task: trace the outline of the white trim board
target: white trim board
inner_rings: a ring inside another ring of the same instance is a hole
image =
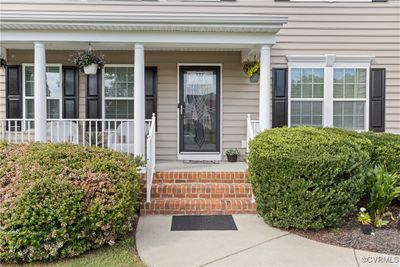
[[[134,47],[134,43],[144,43],[145,49],[147,44],[152,44],[163,48],[166,44],[170,46],[171,44],[176,46],[183,45],[204,45],[209,48],[215,47],[220,48],[224,45],[235,48],[242,48],[255,47],[256,45],[275,44],[276,39],[274,34],[243,32],[178,32],[174,31],[168,32],[162,32],[142,31],[128,31],[106,30],[101,31],[85,30],[49,30],[45,31],[41,30],[16,30],[2,29],[2,44],[7,47],[6,43],[19,42],[34,42],[38,41],[45,42],[53,42],[60,43],[77,42],[86,44],[90,42],[94,44],[98,42],[103,43],[131,43],[132,50]]]

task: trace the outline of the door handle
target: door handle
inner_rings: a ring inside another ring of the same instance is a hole
[[[182,104],[179,105],[180,114],[182,117],[184,110],[184,108]]]

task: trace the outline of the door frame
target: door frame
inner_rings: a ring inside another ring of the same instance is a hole
[[[223,142],[223,87],[223,67],[222,63],[177,63],[177,95],[176,108],[177,130],[177,136],[176,140],[177,144],[177,160],[222,160]],[[180,77],[180,67],[186,67],[219,67],[220,71],[219,76],[220,81],[219,88],[219,145],[219,152],[180,152],[180,133],[181,135],[180,122],[179,107],[178,107],[180,99],[180,86],[181,82]]]

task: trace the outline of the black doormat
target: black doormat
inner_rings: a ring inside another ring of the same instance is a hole
[[[171,231],[191,231],[212,230],[217,230],[221,231],[226,230],[237,230],[235,222],[232,215],[185,215],[181,216],[173,216],[172,218]]]

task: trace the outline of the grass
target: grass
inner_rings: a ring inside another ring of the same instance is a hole
[[[53,262],[47,262],[33,263],[21,265],[10,265],[8,266],[41,267],[109,267],[143,267],[145,266],[142,262],[137,254],[135,247],[135,240],[132,233],[127,238],[118,242],[113,246],[109,246],[100,248],[94,251],[89,252],[73,258],[60,260]]]

